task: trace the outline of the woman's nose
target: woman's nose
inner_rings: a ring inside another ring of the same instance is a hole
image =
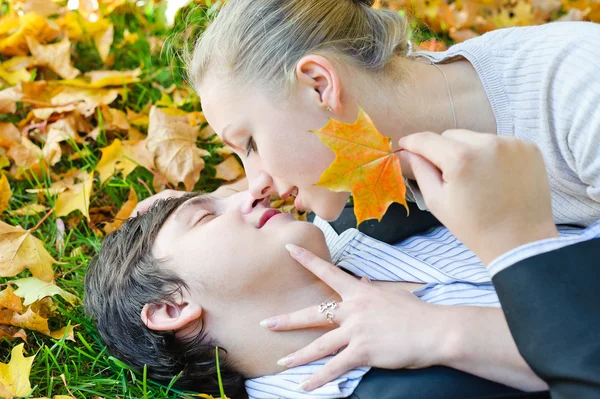
[[[248,174],[248,179],[249,193],[256,199],[262,199],[268,196],[273,192],[274,188],[273,180],[271,178],[267,173],[261,171],[253,174]]]

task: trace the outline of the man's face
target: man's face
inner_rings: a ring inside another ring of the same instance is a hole
[[[271,209],[265,201],[252,206],[255,199],[247,192],[241,192],[227,198],[221,198],[204,195],[191,198],[181,205],[170,215],[161,228],[154,242],[153,255],[175,271],[188,285],[193,296],[198,297],[204,308],[210,311],[211,303],[218,307],[220,301],[252,300],[265,294],[289,294],[296,287],[314,282],[315,277],[291,258],[284,246],[291,243],[307,248],[325,259],[330,259],[321,229],[309,223],[296,221],[293,216]]]

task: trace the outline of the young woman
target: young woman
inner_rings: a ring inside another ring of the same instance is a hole
[[[230,0],[199,40],[190,63],[190,81],[201,97],[205,116],[217,133],[242,159],[248,176],[250,193],[258,200],[275,192],[284,198],[294,194],[297,208],[312,210],[325,220],[337,219],[350,193],[335,193],[314,184],[335,156],[310,130],[320,129],[331,118],[350,123],[355,121],[359,105],[367,112],[380,132],[394,141],[413,133],[429,131],[432,135],[455,129],[514,137],[536,144],[543,154],[550,183],[554,222],[587,226],[600,218],[600,116],[596,109],[600,101],[600,84],[595,78],[600,72],[600,26],[590,23],[555,23],[542,26],[499,30],[457,45],[442,53],[413,52],[408,42],[406,19],[395,13],[371,8],[368,0]],[[487,364],[501,364],[505,359],[494,354],[494,336],[481,335],[476,338],[479,351],[448,362],[455,367],[472,372],[485,372]],[[401,159],[410,199],[425,207],[409,164]],[[402,359],[406,367],[415,367],[420,354],[389,350],[395,346],[390,341],[386,356]],[[339,361],[327,376],[321,375],[304,388],[311,389],[344,371]],[[423,331],[405,329],[392,338],[398,341]],[[490,327],[473,316],[472,328],[476,330]],[[504,323],[501,314],[496,323]],[[397,223],[411,223],[409,218]]]

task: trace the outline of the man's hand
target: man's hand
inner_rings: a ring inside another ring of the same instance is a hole
[[[440,135],[428,132],[409,135],[400,140],[401,155],[409,162],[429,210],[460,240],[478,255],[485,264],[506,252],[526,243],[559,236],[552,217],[549,185],[542,156],[536,145],[513,138],[462,130],[449,130]]]

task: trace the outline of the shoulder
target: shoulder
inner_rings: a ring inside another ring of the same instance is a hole
[[[488,32],[481,36],[464,42],[465,44],[482,45],[492,42],[497,45],[524,44],[530,41],[543,41],[550,44],[567,40],[579,39],[581,40],[592,39],[597,41],[600,37],[600,24],[589,22],[553,22],[542,25],[535,26],[517,27],[500,29]]]

